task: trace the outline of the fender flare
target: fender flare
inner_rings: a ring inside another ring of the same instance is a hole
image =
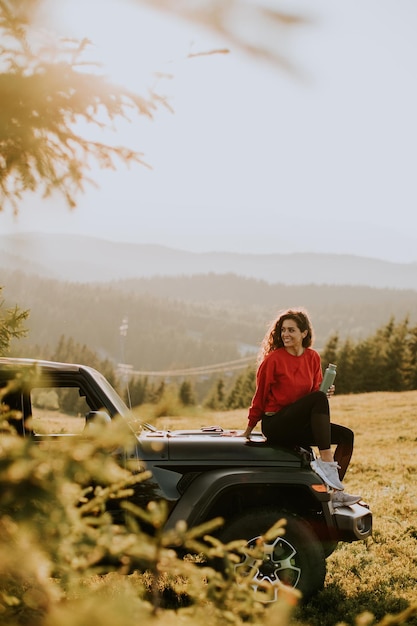
[[[252,467],[236,469],[232,471],[223,469],[211,470],[203,473],[194,480],[173,509],[165,525],[165,530],[173,530],[179,521],[185,521],[189,527],[197,525],[205,520],[207,511],[220,494],[230,487],[272,483],[270,484],[297,486],[303,485],[309,488],[317,482],[317,476],[308,470],[303,471],[298,468],[293,471],[280,472],[260,469],[255,472]],[[328,500],[327,494],[314,493],[317,501]]]

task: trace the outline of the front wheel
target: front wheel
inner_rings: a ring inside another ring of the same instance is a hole
[[[323,548],[317,537],[307,523],[300,518],[290,513],[270,509],[270,510],[248,512],[227,524],[220,536],[220,540],[224,543],[239,539],[246,539],[248,547],[254,547],[261,537],[280,519],[286,519],[285,534],[262,544],[263,556],[262,562],[247,554],[243,556],[241,561],[234,566],[235,572],[240,577],[251,576],[251,587],[257,595],[263,597],[263,602],[273,602],[277,600],[280,588],[288,586],[298,589],[302,594],[303,602],[323,587],[326,573],[326,563]]]

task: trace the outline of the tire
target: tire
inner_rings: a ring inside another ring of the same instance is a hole
[[[303,603],[323,587],[326,573],[326,563],[322,545],[308,524],[300,518],[290,513],[280,511],[276,509],[268,509],[263,511],[253,510],[227,523],[219,538],[224,543],[239,539],[246,539],[249,547],[254,545],[257,539],[264,534],[279,520],[286,518],[285,534],[264,545],[265,558],[261,564],[256,565],[257,561],[249,555],[243,555],[241,562],[234,566],[235,573],[241,576],[252,575],[252,581],[251,586],[258,599],[265,603],[274,602],[278,599],[279,590],[284,585],[298,589],[301,593]]]
[[[334,551],[335,551],[338,546],[339,542],[337,541],[329,541],[331,540],[327,541],[323,544],[323,548],[326,560]]]

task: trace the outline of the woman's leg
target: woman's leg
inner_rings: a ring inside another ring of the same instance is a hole
[[[337,462],[340,468],[339,473],[341,480],[344,478],[352,456],[354,441],[354,434],[352,430],[346,427],[336,424],[331,424],[331,443],[337,445],[334,455],[334,458]]]
[[[287,446],[292,445],[300,445],[306,447],[315,446],[319,448],[321,461],[325,462],[325,467],[329,463],[336,462],[334,471],[342,480],[345,474],[351,458],[353,449],[353,432],[345,427],[330,423],[328,397],[321,391],[309,394],[275,414],[262,418],[262,430],[269,443]],[[331,444],[337,444],[334,456],[331,449]],[[335,476],[333,485],[341,484]],[[339,465],[341,469],[337,473],[336,466]],[[336,486],[337,489],[343,486]]]
[[[262,421],[262,431],[270,443],[285,445],[317,445],[320,450],[330,450],[331,436],[329,406],[328,399],[325,393],[318,391],[305,396],[271,416],[265,416]]]

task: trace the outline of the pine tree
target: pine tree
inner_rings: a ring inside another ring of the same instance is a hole
[[[417,326],[415,326],[409,330],[409,335],[407,344],[408,352],[408,368],[406,376],[407,380],[407,388],[412,390],[417,389]]]
[[[225,384],[223,379],[219,378],[216,383],[214,388],[209,394],[207,399],[203,404],[208,408],[214,410],[221,410],[225,408]]]
[[[196,404],[196,400],[194,391],[191,382],[185,379],[180,385],[179,394],[179,399],[181,403],[185,406],[190,406]]]
[[[141,405],[147,402],[148,394],[148,377],[135,377],[130,379],[128,384],[129,394],[128,403],[130,403],[132,407],[136,407]]]
[[[249,407],[255,390],[255,372],[253,367],[248,367],[244,373],[237,377],[236,381],[227,398],[226,405],[227,409],[236,409]]]
[[[141,154],[128,148],[91,140],[76,131],[76,122],[85,121],[88,125],[111,130],[115,118],[128,119],[132,113],[151,117],[159,104],[166,103],[154,94],[145,98],[110,83],[105,76],[97,73],[97,64],[90,63],[91,72],[87,72],[86,52],[89,46],[89,41],[56,41],[54,48],[51,44],[53,34],[48,32],[48,46],[39,31],[35,33],[30,21],[29,3],[14,0],[13,4],[5,1],[0,3],[0,52],[3,70],[0,76],[0,100],[2,108],[2,123],[0,127],[0,151],[2,158],[0,173],[0,208],[8,203],[18,212],[18,203],[24,192],[43,191],[45,197],[56,191],[63,195],[69,207],[76,206],[75,195],[84,189],[85,183],[89,182],[88,173],[92,162],[97,162],[101,168],[114,169],[116,162],[144,164]]]
[[[323,372],[329,363],[337,363],[337,355],[339,344],[339,337],[338,332],[329,338],[326,344],[324,349],[321,353],[321,360],[322,366]]]
[[[9,352],[12,339],[18,339],[26,336],[27,332],[23,325],[29,315],[29,310],[21,311],[17,305],[12,308],[4,309],[4,300],[0,299],[0,351],[0,356],[4,356]],[[1,299],[2,288],[0,286],[0,297]]]
[[[335,385],[337,392],[343,394],[355,392],[356,374],[354,356],[354,343],[348,338],[340,347],[335,357],[335,361],[337,365],[337,377],[335,381]]]
[[[404,391],[407,387],[407,375],[409,367],[409,351],[407,343],[409,334],[408,323],[408,317],[403,322],[396,325],[390,325],[390,333],[385,335],[386,341],[386,348],[384,354],[385,365],[384,386],[384,390],[391,391]]]
[[[101,372],[113,386],[117,387],[118,383],[114,365],[109,359],[103,359],[93,350],[86,345],[76,342],[72,337],[68,337],[61,335],[57,346],[50,356],[51,360],[69,363],[76,363],[89,366],[94,368]]]

